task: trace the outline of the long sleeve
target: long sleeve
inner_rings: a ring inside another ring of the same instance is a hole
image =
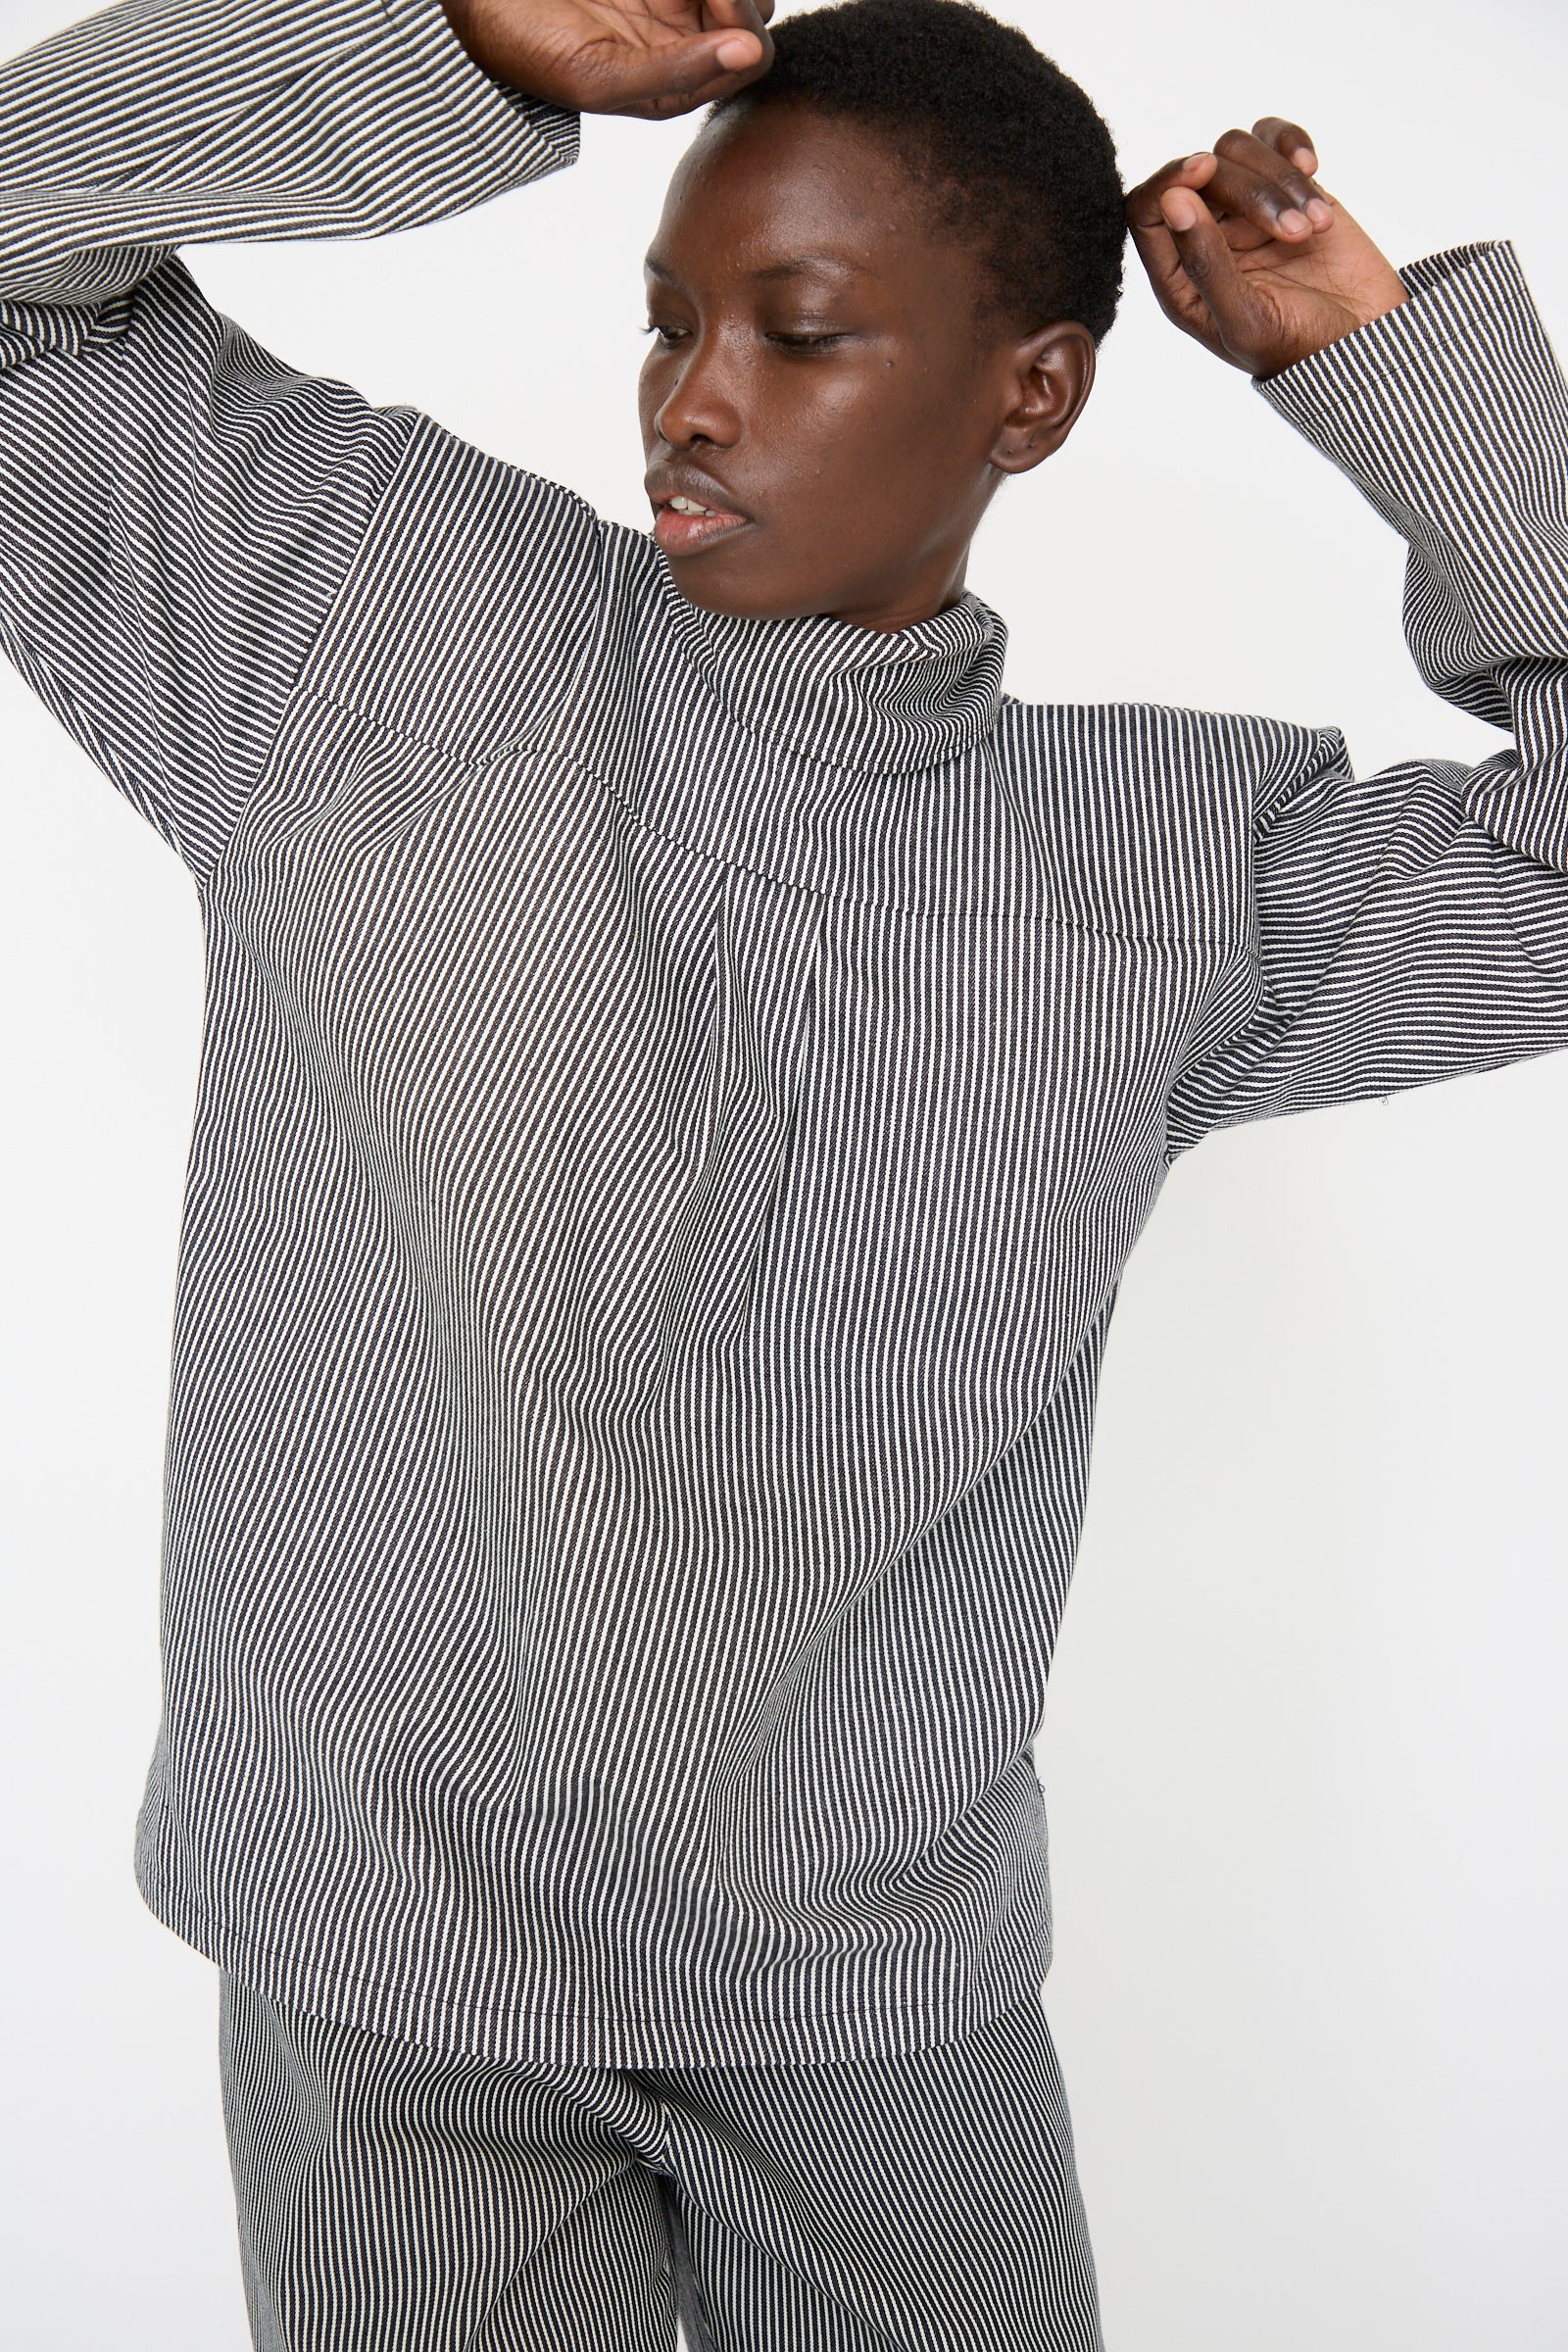
[[[1511,732],[1513,744],[1477,765],[1418,760],[1358,779],[1337,730],[1308,735],[1306,759],[1253,812],[1250,958],[1170,1101],[1168,1158],[1218,1127],[1402,1090],[1568,1046],[1568,392],[1510,247],[1493,244],[1439,255],[1402,272],[1411,299],[1399,309],[1259,387],[1272,406],[1338,465],[1410,544],[1404,617],[1411,649],[1427,683],[1451,702]]]
[[[295,374],[211,308],[173,251],[182,243],[376,235],[463,211],[573,160],[576,119],[499,88],[467,60],[435,0],[126,0],[0,68],[0,646],[96,761],[200,875],[216,860],[266,760],[290,688],[323,624],[416,421],[411,410],[374,411],[344,385]]]

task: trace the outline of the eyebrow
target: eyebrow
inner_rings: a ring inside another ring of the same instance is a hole
[[[849,278],[872,273],[840,256],[827,253],[809,253],[753,270],[749,274],[757,281],[769,283],[817,273]],[[676,274],[652,252],[645,257],[645,269],[649,274],[667,283],[677,283]]]

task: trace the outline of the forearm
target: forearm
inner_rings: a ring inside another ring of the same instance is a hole
[[[1170,1155],[1218,1126],[1389,1094],[1568,1048],[1568,392],[1510,247],[1490,244],[1436,256],[1402,272],[1408,301],[1260,384],[1260,394],[1346,472],[1411,548],[1406,621],[1411,647],[1429,684],[1515,738],[1477,766],[1413,757],[1367,778],[1356,775],[1337,730],[1303,744],[1299,771],[1279,770],[1259,791],[1251,848],[1251,908],[1245,986],[1231,982],[1238,1016],[1232,1032],[1181,1077],[1171,1100]]]
[[[1515,735],[1519,764],[1486,780],[1475,810],[1502,839],[1568,864],[1568,391],[1510,246],[1494,243],[1436,256],[1402,272],[1412,297],[1403,307],[1258,387],[1262,395],[1340,466],[1406,540],[1411,554],[1405,616],[1412,652],[1429,685],[1448,699]],[[1541,804],[1527,819],[1519,795],[1533,790]]]
[[[0,644],[91,756],[200,875],[212,869],[265,760],[288,693],[408,442],[411,414],[374,411],[342,384],[311,381],[262,350],[211,308],[172,249],[187,241],[369,235],[461,210],[570,158],[574,120],[498,91],[459,48],[435,0],[145,0],[94,17],[0,70]]]
[[[171,250],[184,243],[377,235],[462,211],[574,159],[576,118],[554,106],[499,88],[464,52],[437,0],[161,0],[161,5],[111,8],[0,68],[0,357],[19,358],[39,345],[32,306],[94,307],[147,275]]]

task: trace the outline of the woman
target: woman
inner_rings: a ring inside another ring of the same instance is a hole
[[[1030,1751],[1081,1515],[1098,1368],[1121,1269],[1175,1155],[1215,1127],[1477,1070],[1568,1043],[1562,730],[1564,391],[1507,248],[1465,249],[1397,273],[1318,184],[1305,131],[1272,119],[1147,180],[1126,211],[1164,306],[1348,471],[1413,545],[1412,644],[1430,681],[1520,741],[1476,771],[1413,765],[1358,782],[1335,734],[1180,710],[1026,709],[1001,694],[1003,624],[963,589],[968,543],[993,495],[1059,448],[1085,403],[1119,283],[1123,201],[1109,140],[1087,99],[1014,34],[950,0],[858,0],[769,32],[748,5],[581,8],[565,0],[173,0],[93,18],[0,79],[0,625],[17,663],[193,871],[208,926],[208,1014],[176,1308],[165,1583],[165,1717],[137,1842],[148,1903],[222,1969],[224,2088],[254,2333],[267,2346],[669,2344],[677,2299],[696,2343],[1087,2346],[1099,2341],[1092,2264],[1040,1985],[1050,1956],[1044,1828]],[[455,211],[571,159],[575,109],[674,113],[716,99],[653,243],[643,412],[653,535],[606,526],[569,493],[277,364],[209,309],[172,248],[204,237],[368,234]]]

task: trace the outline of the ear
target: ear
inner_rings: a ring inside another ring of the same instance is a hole
[[[1010,347],[1002,355],[1003,395],[1007,405],[1001,431],[990,454],[990,464],[1004,473],[1024,473],[1061,447],[1086,403],[1095,378],[1096,346],[1087,328],[1072,322],[1058,322]]]

